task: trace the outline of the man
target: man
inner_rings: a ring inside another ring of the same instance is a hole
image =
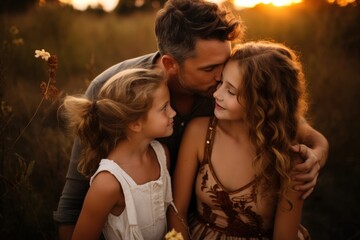
[[[158,45],[158,52],[121,62],[109,68],[93,80],[85,94],[90,98],[94,98],[103,84],[115,73],[125,69],[140,65],[158,68],[164,71],[167,77],[171,98],[171,103],[177,114],[174,120],[174,132],[172,136],[161,140],[167,145],[170,151],[173,169],[175,164],[178,148],[183,131],[188,121],[195,117],[212,115],[214,108],[212,94],[216,88],[218,82],[221,78],[223,67],[230,54],[231,41],[241,38],[243,27],[240,22],[231,15],[231,13],[219,8],[216,4],[200,0],[169,0],[159,12],[156,18],[155,29]],[[75,140],[65,184],[57,210],[54,214],[54,220],[59,223],[59,239],[70,239],[75,224],[81,210],[83,200],[89,186],[89,181],[77,172],[77,163],[81,152],[79,142]],[[326,139],[304,121],[298,131],[300,137],[301,147],[297,147],[305,161],[296,167],[299,172],[298,178],[307,183],[299,187],[300,191],[305,191],[303,197],[307,197],[312,191],[315,185],[320,167],[325,164],[328,151],[328,144]]]

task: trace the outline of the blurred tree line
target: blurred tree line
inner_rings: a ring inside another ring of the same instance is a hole
[[[156,9],[162,6],[167,0],[119,0],[118,5],[114,11],[117,13],[122,14],[131,13],[135,11],[140,11],[147,10]],[[60,0],[0,0],[0,12],[22,12],[27,10],[37,4],[53,3],[60,4]],[[313,7],[322,7],[327,5],[332,4],[344,5],[349,0],[303,0],[302,2],[307,5],[311,5]],[[360,6],[360,0],[356,0],[349,4],[355,6]],[[99,11],[103,11],[100,5],[95,10]],[[234,0],[227,0],[230,4],[234,4]]]
[[[71,6],[62,4],[57,0],[0,0],[0,188],[0,239],[57,239],[56,226],[52,219],[52,211],[56,208],[65,179],[72,142],[66,135],[56,113],[59,102],[44,102],[33,122],[31,118],[41,97],[37,82],[46,76],[47,67],[33,57],[34,50],[44,48],[57,55],[59,60],[57,75],[59,88],[67,94],[84,92],[87,85],[99,72],[122,60],[154,51],[156,47],[153,31],[154,12],[166,1],[150,1],[121,0],[113,13],[105,13],[100,7],[83,12],[75,11]],[[360,0],[345,7],[338,7],[343,0],[337,0],[334,5],[325,0],[303,0],[302,4],[282,8],[260,5],[254,8],[241,10],[239,14],[247,27],[246,40],[269,38],[286,43],[300,51],[310,86],[312,99],[311,124],[326,136],[330,143],[329,158],[325,168],[321,170],[318,183],[314,192],[306,203],[304,214],[304,225],[309,229],[313,239],[346,240],[360,239],[360,208],[357,207],[360,197],[355,191],[360,188],[359,140],[360,100],[357,95],[360,88]],[[32,123],[27,129],[28,121]]]
[[[162,6],[167,0],[120,0],[114,12],[121,14],[131,13],[135,11],[140,11],[156,9]],[[61,4],[59,0],[0,0],[0,12],[22,12],[27,10],[32,7],[38,4],[53,3],[57,4]],[[96,7],[95,11],[103,11],[100,4],[100,6]]]

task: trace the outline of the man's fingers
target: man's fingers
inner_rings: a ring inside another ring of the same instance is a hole
[[[314,190],[314,188],[312,188],[310,189],[301,195],[301,199],[305,200],[306,198],[310,196],[310,195]]]
[[[318,176],[320,168],[320,166],[318,163],[312,167],[309,172],[305,173],[306,172],[296,172],[293,174],[292,175],[293,179],[297,181],[301,181],[306,182],[315,180],[316,182],[316,179]]]
[[[294,188],[295,190],[300,191],[306,191],[310,189],[315,187],[317,180],[317,175],[316,177],[311,180],[312,181],[302,182],[304,183],[300,185],[296,185]]]
[[[298,171],[303,172],[307,172],[314,169],[315,167],[318,171],[319,170],[318,166],[314,166],[317,164],[318,164],[318,159],[313,150],[309,148],[306,145],[300,144],[292,148],[293,151],[298,153],[299,154],[301,159],[303,159],[303,163],[295,164],[295,170]]]
[[[299,144],[292,146],[292,150],[297,153],[299,153],[301,157],[305,160],[309,157],[308,151],[309,149],[306,145],[302,144]]]
[[[295,181],[303,182],[297,185],[293,188],[298,191],[303,191],[303,194],[301,196],[302,199],[306,199],[313,192],[317,182],[318,174],[319,176],[320,165],[317,158],[316,154],[314,153],[312,149],[303,144],[298,144],[291,147],[292,151],[299,154],[299,157],[304,161],[301,163],[295,164],[293,171],[291,175],[292,179]]]

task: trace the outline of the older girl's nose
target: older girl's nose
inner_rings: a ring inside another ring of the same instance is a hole
[[[219,99],[220,95],[219,90],[221,88],[218,87],[216,91],[213,93],[213,97],[216,99]]]

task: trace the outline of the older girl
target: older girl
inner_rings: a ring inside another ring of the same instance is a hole
[[[301,160],[290,148],[297,143],[297,130],[303,119],[307,107],[306,100],[305,81],[301,65],[295,53],[284,45],[268,42],[251,42],[235,47],[229,60],[225,65],[221,81],[214,95],[216,103],[214,111],[215,117],[197,118],[190,123],[184,135],[173,180],[174,202],[178,212],[169,210],[169,220],[172,227],[193,239],[303,239],[308,237],[307,232],[300,224],[303,202],[300,192],[294,190],[294,186],[300,183],[291,179],[291,172],[295,164]],[[194,182],[195,186],[197,212],[188,219],[188,209]]]

